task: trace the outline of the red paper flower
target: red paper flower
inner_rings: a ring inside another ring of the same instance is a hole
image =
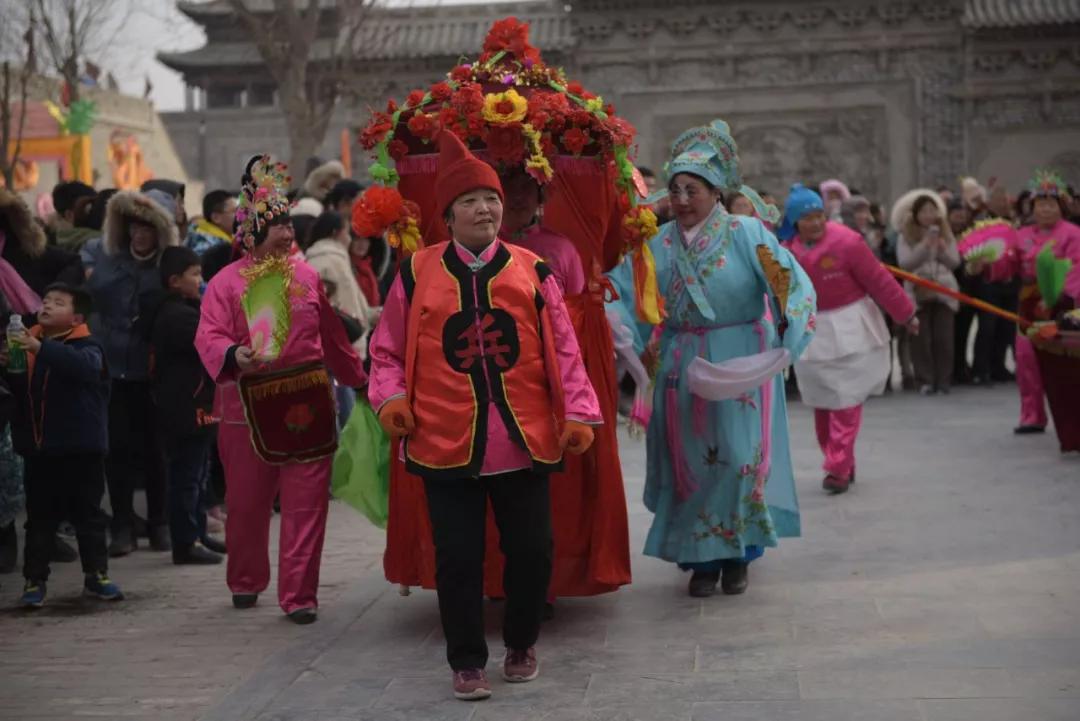
[[[510,125],[489,127],[487,131],[486,142],[492,160],[506,164],[519,164],[525,159],[525,143],[520,124],[515,123]]]
[[[386,115],[392,115],[398,110],[398,106],[395,100],[391,98],[388,100],[387,104]]]
[[[404,141],[395,138],[388,144],[388,154],[396,161],[400,160],[408,154],[408,145]]]
[[[380,237],[389,226],[400,219],[405,209],[405,200],[396,189],[378,185],[371,185],[354,204],[352,210],[352,227],[355,233],[362,237]]]
[[[473,70],[471,65],[463,64],[452,69],[450,73],[450,78],[456,82],[463,83],[471,81]]]
[[[568,130],[562,135],[561,140],[563,146],[569,151],[575,155],[580,155],[586,146],[593,141],[587,132],[575,127]]]
[[[311,405],[304,403],[292,405],[284,416],[284,421],[287,429],[293,433],[301,433],[306,431],[315,420],[315,415]]]
[[[365,149],[370,150],[380,143],[392,127],[392,120],[388,115],[376,112],[372,115],[372,119],[360,134],[360,143]]]
[[[419,107],[422,103],[425,95],[424,91],[418,89],[410,92],[407,97],[406,104],[407,107]]]
[[[480,85],[475,83],[467,83],[460,86],[451,101],[453,106],[466,116],[481,113],[484,103],[484,94]]]
[[[574,81],[567,84],[566,87],[567,92],[571,94],[579,97],[583,96],[585,92],[583,86],[578,81]]]
[[[409,119],[407,126],[409,131],[418,138],[425,140],[431,140],[438,128],[434,115],[418,112]]]
[[[452,89],[448,83],[444,81],[435,84],[431,86],[430,90],[433,100],[438,103],[444,103],[450,100],[453,92]]]
[[[489,57],[501,51],[511,53],[519,60],[523,61],[527,59],[534,63],[540,60],[539,51],[529,43],[529,24],[520,22],[516,17],[508,17],[493,24],[483,45],[484,54]]]

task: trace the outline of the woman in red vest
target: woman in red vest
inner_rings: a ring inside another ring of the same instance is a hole
[[[497,239],[503,212],[503,190],[494,169],[472,156],[457,137],[447,131],[439,135],[439,163],[436,178],[437,203],[454,240],[427,247],[402,262],[371,346],[370,400],[389,434],[405,438],[402,449],[407,470],[423,478],[436,551],[436,586],[456,698],[481,699],[492,695],[484,670],[488,658],[483,619],[483,569],[487,504],[493,507],[506,563],[504,586],[506,594],[504,678],[511,682],[531,681],[539,675],[535,650],[552,566],[552,540],[548,474],[561,468],[563,450],[583,454],[593,442],[592,426],[603,423],[598,403],[582,362],[578,344],[554,274],[534,253]]]

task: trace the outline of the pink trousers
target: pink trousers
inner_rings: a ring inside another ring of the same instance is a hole
[[[280,492],[281,519],[278,568],[278,603],[286,613],[305,607],[317,608],[317,592],[327,516],[331,459],[302,463],[291,463],[278,466],[265,463],[254,453],[248,426],[222,423],[219,430],[219,448],[226,476],[227,533],[227,584],[232,593],[260,593],[268,587],[270,579],[269,534],[274,498]]]
[[[1020,425],[1045,427],[1048,422],[1044,399],[1044,389],[1036,352],[1030,340],[1021,334],[1017,334],[1014,349],[1016,364],[1016,378],[1021,400]]]
[[[861,423],[862,405],[838,410],[815,409],[815,425],[818,442],[824,455],[823,469],[826,473],[841,478],[850,478],[855,470],[855,444]]]

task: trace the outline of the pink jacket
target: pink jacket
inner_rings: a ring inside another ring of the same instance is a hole
[[[369,400],[377,412],[389,400],[406,396],[405,356],[407,339],[406,326],[409,313],[409,303],[399,274],[392,285],[370,347],[371,369]],[[553,273],[544,282],[541,288],[545,303],[550,312],[555,338],[559,368],[549,369],[549,373],[557,373],[561,376],[567,419],[599,426],[603,421],[597,397],[587,375],[572,324],[566,309],[562,294]],[[481,471],[482,475],[492,475],[530,467],[531,463],[528,453],[512,442],[500,414],[493,404],[488,413],[488,431],[485,456]],[[454,245],[465,263],[488,263],[498,248],[498,239],[477,257],[461,246]]]
[[[290,334],[278,358],[268,365],[268,369],[280,369],[313,361],[324,361],[335,379],[348,386],[362,387],[367,381],[360,359],[348,341],[344,328],[325,295],[318,274],[304,260],[293,257],[289,259],[294,268],[294,286],[303,289],[303,294],[293,301]],[[196,335],[195,345],[206,370],[218,385],[215,413],[227,423],[246,423],[236,383],[237,370],[226,365],[230,347],[251,345],[246,318],[241,306],[241,297],[247,285],[239,272],[253,263],[247,256],[223,268],[210,282],[202,301],[200,322]]]
[[[833,310],[849,305],[868,295],[898,323],[907,323],[915,313],[914,305],[901,286],[875,257],[861,235],[841,224],[829,221],[823,238],[811,246],[806,245],[798,235],[792,240],[791,250],[812,280],[817,297],[818,312]]]
[[[1060,257],[1066,257],[1070,252],[1075,255],[1078,251],[1074,250],[1080,243],[1080,227],[1062,219],[1050,229],[1043,229],[1036,225],[1025,226],[1017,230],[1016,241],[1007,248],[1003,257],[988,269],[988,275],[991,281],[1004,281],[1019,276],[1024,283],[1034,282],[1036,277],[1035,260],[1045,243],[1052,239],[1055,240],[1055,253]]]
[[[543,227],[539,224],[534,224],[509,241],[532,252],[542,258],[552,271],[564,296],[577,295],[584,291],[585,282],[581,259],[575,247],[568,238]]]

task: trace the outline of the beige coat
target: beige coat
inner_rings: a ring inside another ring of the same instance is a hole
[[[912,221],[905,224],[897,245],[897,260],[900,267],[921,277],[935,282],[952,290],[958,290],[958,284],[953,271],[960,265],[961,261],[955,238],[948,226],[943,223],[939,226],[941,230],[941,236],[945,242],[944,249],[932,246],[926,238],[926,232]],[[921,289],[917,290],[911,282],[905,282],[905,289],[919,307],[934,300],[943,303],[955,312],[959,307],[958,301],[950,297]]]
[[[336,309],[358,321],[364,328],[364,335],[353,344],[361,358],[365,358],[368,335],[378,316],[377,310],[370,307],[357,283],[347,248],[340,242],[332,238],[326,238],[317,241],[305,251],[306,260],[318,273],[328,288],[330,302]]]

